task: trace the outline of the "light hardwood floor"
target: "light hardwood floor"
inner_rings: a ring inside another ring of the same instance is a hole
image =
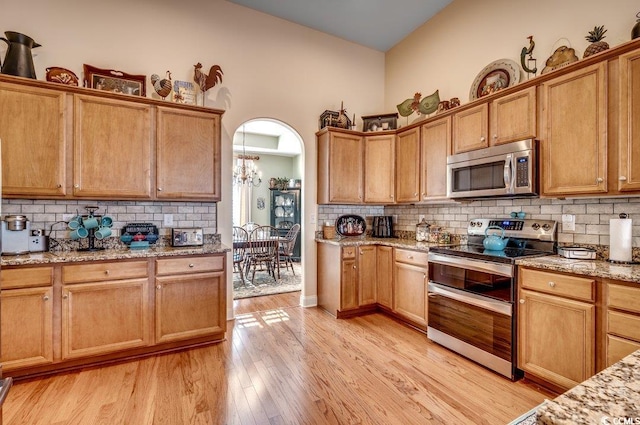
[[[319,309],[298,307],[299,293],[235,301],[236,320],[229,323],[228,340],[215,345],[108,366],[15,383],[4,406],[4,425],[79,424],[137,425],[142,424],[399,424],[403,425],[436,423],[505,424],[553,395],[525,382],[511,382],[427,340],[425,336],[379,313],[338,321]]]

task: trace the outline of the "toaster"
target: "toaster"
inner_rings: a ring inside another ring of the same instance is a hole
[[[203,228],[173,228],[172,231],[171,243],[173,247],[195,246],[199,246],[203,245],[204,240],[203,235]]]

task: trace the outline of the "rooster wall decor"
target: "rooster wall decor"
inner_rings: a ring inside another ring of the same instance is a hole
[[[199,86],[203,94],[208,90],[218,84],[222,82],[222,78],[223,72],[219,65],[215,65],[211,66],[208,76],[201,71],[202,67],[202,64],[198,62],[194,67],[194,80]],[[204,104],[204,95],[203,97],[203,106]]]
[[[150,78],[154,88],[156,92],[163,100],[170,94],[172,90],[172,86],[171,75],[170,71],[166,71],[166,78],[162,79],[156,74],[152,74]]]

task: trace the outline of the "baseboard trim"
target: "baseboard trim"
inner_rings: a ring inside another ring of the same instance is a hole
[[[318,303],[318,299],[317,295],[309,296],[305,296],[301,295],[300,298],[300,305],[303,307],[316,307]]]

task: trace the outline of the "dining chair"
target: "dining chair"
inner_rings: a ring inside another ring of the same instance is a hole
[[[233,261],[234,273],[236,269],[240,274],[241,279],[244,283],[244,265],[246,254],[245,254],[247,247],[248,237],[248,233],[243,227],[233,226],[233,241],[234,245],[233,250]]]
[[[289,230],[284,238],[284,240],[279,242],[279,261],[284,263],[286,271],[290,267],[295,276],[295,272],[293,266],[292,260],[294,248],[297,240],[297,237],[301,227],[300,224],[295,223]]]
[[[279,269],[278,250],[279,242],[278,231],[275,227],[269,226],[260,226],[249,233],[248,253],[245,258],[247,263],[246,273],[252,272],[251,281],[253,283],[255,277],[255,273],[258,266],[265,267],[268,273],[276,280],[276,269],[279,277]]]

